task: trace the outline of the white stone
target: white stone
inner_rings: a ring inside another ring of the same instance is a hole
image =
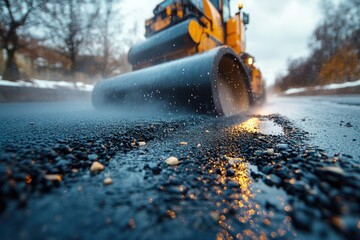
[[[93,162],[90,168],[90,171],[93,172],[103,171],[104,169],[103,163],[102,165],[100,162]]]
[[[267,154],[270,155],[274,155],[274,149],[270,148],[271,149],[267,149]]]
[[[179,162],[178,158],[172,156],[172,157],[167,158],[165,161],[169,166],[174,166],[179,164]]]
[[[112,180],[110,177],[108,177],[103,180],[104,185],[108,185],[112,184],[113,181]]]

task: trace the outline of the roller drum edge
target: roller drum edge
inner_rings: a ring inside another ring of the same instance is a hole
[[[95,87],[92,94],[92,100],[94,107],[100,109],[110,105],[128,105],[135,109],[147,103],[152,104],[160,102],[163,107],[171,109],[186,108],[201,113],[206,113],[229,116],[237,114],[247,110],[250,104],[250,91],[249,78],[242,63],[233,50],[227,47],[219,47],[207,52],[154,66],[104,80],[98,83]]]

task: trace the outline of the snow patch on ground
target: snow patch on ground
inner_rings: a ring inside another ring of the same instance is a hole
[[[353,87],[360,86],[360,78],[359,80],[351,82],[339,83],[330,84],[322,86],[311,87],[307,88],[292,88],[285,91],[284,94],[288,95],[307,91],[308,90],[327,90],[340,89],[349,87]]]
[[[348,82],[337,84],[336,83],[323,86],[322,90],[323,89],[336,89],[349,87],[353,87],[360,86],[360,78],[359,80],[352,82]]]
[[[284,92],[284,94],[293,94],[303,92],[307,90],[307,88],[291,88],[293,89],[289,89]]]
[[[44,88],[45,89],[67,89],[85,91],[91,92],[95,86],[90,84],[86,84],[82,82],[78,82],[74,83],[62,81],[55,81],[45,80],[33,79],[30,81],[22,81],[22,80],[14,82],[12,81],[2,80],[0,75],[0,86],[24,87]]]

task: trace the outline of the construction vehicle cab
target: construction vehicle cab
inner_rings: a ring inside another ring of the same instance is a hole
[[[245,49],[245,25],[242,19],[240,12],[232,17],[230,13],[230,0],[166,0],[157,5],[153,10],[154,16],[145,22],[145,27],[146,31],[145,36],[148,40],[133,47],[129,53],[129,61],[133,66],[134,70],[154,65],[156,64],[207,51],[216,47],[226,45],[232,47],[235,52],[240,55]]]
[[[165,0],[156,6],[153,11],[154,16],[146,21],[145,25],[147,41],[142,44],[134,46],[129,55],[129,60],[135,70],[147,67],[168,61],[181,58],[210,50],[216,47],[225,45],[231,47],[245,63],[250,55],[246,53],[246,40],[245,35],[246,25],[249,24],[249,14],[242,12],[243,4],[239,2],[238,11],[234,16],[231,16],[230,5],[230,0]],[[255,87],[255,81],[259,85],[263,85],[263,81],[258,79],[251,79],[253,99],[262,99],[263,91],[258,92],[259,87]],[[252,64],[245,64],[250,78],[260,75],[252,72],[261,72],[255,67],[254,62]],[[254,61],[254,57],[250,58]]]

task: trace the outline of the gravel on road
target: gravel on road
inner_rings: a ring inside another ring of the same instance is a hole
[[[29,114],[18,123],[18,115],[14,112],[2,117],[1,128],[3,137],[0,143],[0,230],[4,239],[96,239],[100,238],[137,239],[181,239],[188,238],[211,239],[360,239],[360,166],[357,159],[350,155],[342,154],[329,155],[326,150],[309,144],[309,133],[295,126],[285,117],[279,114],[238,116],[227,118],[217,118],[209,116],[181,114],[141,116],[106,115],[94,116],[93,110],[85,110],[76,118],[66,115],[46,119],[47,113]]]

